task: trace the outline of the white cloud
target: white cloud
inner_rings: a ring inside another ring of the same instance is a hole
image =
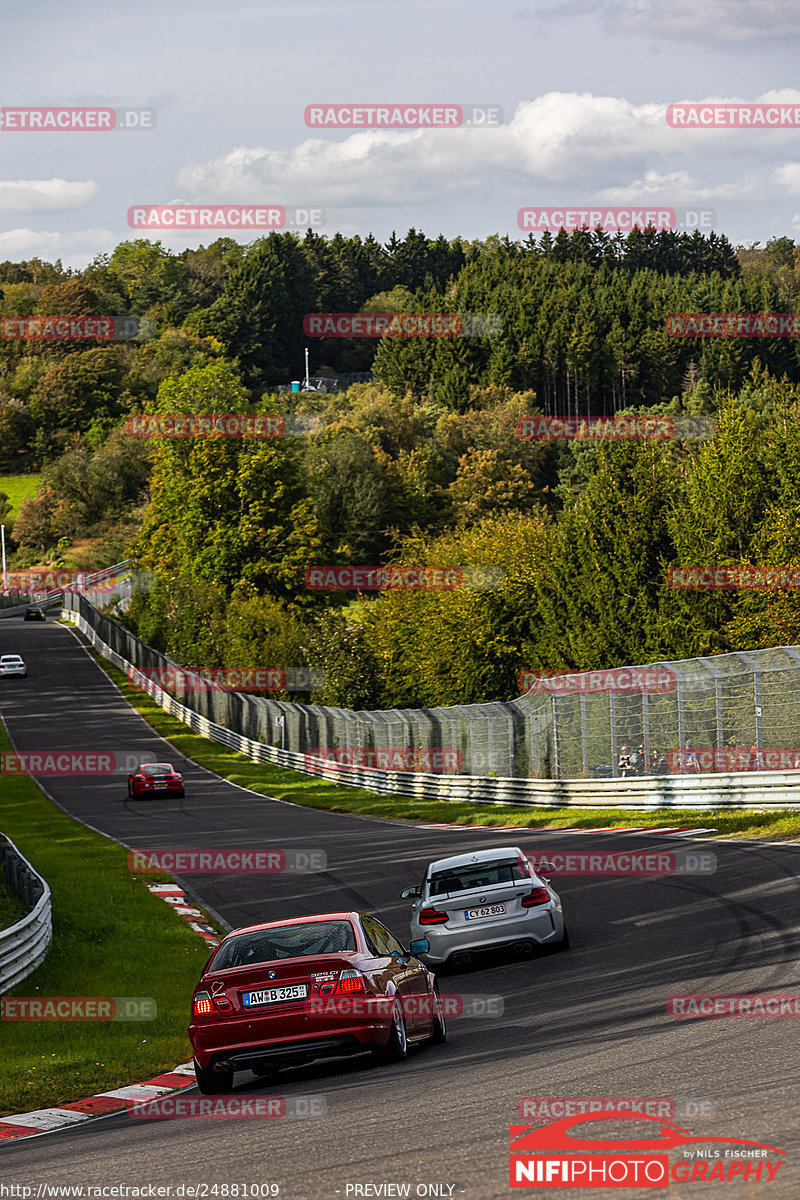
[[[42,231],[20,227],[0,233],[0,260],[19,260],[37,257],[50,261],[61,258],[65,266],[83,266],[97,254],[112,250],[120,239],[107,229],[88,229],[65,233],[53,231]]]
[[[775,170],[773,177],[776,183],[787,193],[792,196],[796,196],[800,195],[800,163],[794,162],[787,163]]]
[[[783,41],[800,37],[800,12],[796,0],[606,0],[600,6],[587,0],[565,0],[551,10],[551,14],[565,18],[576,16],[584,18],[590,13],[600,17],[611,30],[618,34],[632,33],[649,36],[655,39],[668,38],[693,41],[706,45],[772,41]]]
[[[439,201],[489,199],[496,207],[499,196],[514,189],[552,197],[554,202],[677,200],[688,203],[716,198],[731,201],[757,196],[765,171],[773,170],[782,131],[670,128],[666,123],[666,103],[635,104],[623,98],[582,93],[551,92],[520,104],[506,125],[479,129],[408,131],[365,130],[330,139],[311,137],[286,150],[240,146],[216,158],[184,167],[177,176],[177,186],[192,200],[244,203],[312,204],[329,209],[410,206]],[[788,89],[764,95],[763,100],[800,103],[800,91]]]
[[[667,203],[688,196],[695,202],[711,200],[741,199],[748,197],[757,198],[763,194],[763,188],[752,181],[746,184],[741,182],[705,186],[694,176],[687,171],[681,170],[663,174],[649,169],[643,177],[637,178],[622,186],[607,188],[598,194],[597,199],[609,204],[639,203],[651,199]]]
[[[611,15],[620,31],[625,27],[656,36],[690,39],[709,38],[717,42],[746,42],[800,38],[800,11],[795,0],[703,0],[702,4],[695,0],[629,0],[625,3],[611,5]]]
[[[94,180],[72,182],[59,178],[37,180],[0,181],[0,212],[51,212],[82,208],[90,204],[97,196],[100,189]]]

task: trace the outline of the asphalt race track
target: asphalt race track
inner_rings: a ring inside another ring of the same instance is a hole
[[[385,1184],[445,1185],[440,1194],[479,1200],[508,1196],[508,1129],[522,1097],[662,1097],[679,1101],[675,1122],[701,1137],[745,1138],[781,1148],[786,1158],[773,1182],[670,1183],[669,1195],[790,1198],[800,1196],[800,1120],[797,1109],[800,1044],[792,1019],[672,1019],[665,1002],[674,993],[800,993],[798,883],[799,850],[718,844],[718,872],[701,877],[551,877],[563,900],[572,942],[569,952],[498,960],[441,979],[442,991],[502,996],[503,1017],[451,1020],[447,1045],[415,1050],[406,1063],[377,1068],[362,1059],[288,1071],[269,1087],[246,1072],[236,1077],[240,1095],[325,1096],[326,1116],[306,1119],[138,1121],[121,1114],[46,1136],[26,1138],[0,1149],[0,1184],[173,1185],[275,1183],[286,1200],[399,1194],[364,1187]],[[190,891],[232,926],[349,906],[375,911],[405,940],[409,905],[398,898],[402,887],[418,881],[429,858],[495,844],[520,844],[526,851],[673,849],[685,845],[654,836],[434,831],[313,811],[265,799],[227,784],[173,753],[130,708],[69,629],[0,620],[0,652],[21,652],[29,666],[29,678],[2,682],[0,713],[18,750],[128,750],[173,761],[186,776],[185,800],[127,801],[124,778],[46,778],[45,788],[69,813],[131,847],[323,849],[328,869],[319,875],[192,876],[185,879]],[[580,1189],[583,1196],[655,1195],[652,1190]],[[555,1195],[574,1198],[580,1191],[563,1187]]]

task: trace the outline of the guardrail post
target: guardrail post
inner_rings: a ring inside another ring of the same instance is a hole
[[[553,747],[554,749],[553,778],[557,779],[561,779],[561,762],[559,728],[558,707],[558,697],[555,693],[551,693],[551,698],[553,717]]]
[[[612,768],[612,773],[615,778],[618,773],[618,760],[619,762],[615,704],[614,693],[613,690],[609,692],[609,714]]]
[[[589,772],[588,743],[587,709],[585,692],[579,693],[580,710],[581,732],[582,756],[583,768],[584,776],[588,778]]]
[[[737,652],[738,657],[749,666],[753,674],[754,709],[756,732],[756,746],[759,751],[763,749],[763,719],[761,679],[762,670],[760,664],[748,654],[743,652]]]
[[[683,684],[680,678],[677,681],[677,701],[678,723],[678,733],[679,751],[683,751],[685,744],[685,724]]]

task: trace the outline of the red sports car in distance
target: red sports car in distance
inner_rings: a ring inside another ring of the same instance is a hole
[[[405,1060],[410,1043],[446,1041],[445,1019],[434,975],[414,956],[415,942],[410,953],[378,919],[360,912],[340,912],[280,921],[234,930],[220,943],[205,968],[193,995],[190,1033],[197,1084],[204,1095],[230,1092],[236,1071],[248,1069],[265,1077],[282,1068],[320,1059],[368,1052],[381,1061]]]
[[[141,765],[136,772],[128,775],[128,796],[133,799],[142,796],[152,797],[155,793],[166,793],[183,797],[185,794],[183,778],[169,763],[150,763]]]

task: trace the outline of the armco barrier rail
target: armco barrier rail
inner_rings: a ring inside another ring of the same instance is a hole
[[[57,589],[42,593],[17,591],[9,593],[0,593],[0,618],[18,616],[24,613],[26,608],[33,605],[43,608],[49,608],[62,600],[63,590]],[[87,591],[91,591],[93,586],[99,580],[111,576],[123,582],[132,560],[125,560],[102,571],[86,573],[83,585]]]
[[[0,834],[0,852],[5,878],[9,886],[30,909],[26,916],[12,926],[0,931],[0,995],[27,977],[44,960],[52,938],[52,918],[50,889],[46,882],[22,855],[11,840]]]
[[[113,621],[99,613],[83,596],[66,596],[62,616],[76,625],[99,653],[128,675],[134,684],[150,694],[157,704],[197,733],[237,751],[258,763],[273,763],[335,782],[386,794],[399,794],[425,800],[473,802],[542,807],[613,808],[640,810],[668,808],[716,809],[725,808],[753,808],[775,810],[800,808],[800,771],[591,780],[581,779],[558,780],[417,773],[348,766],[328,761],[316,762],[306,753],[282,749],[259,739],[254,727],[252,737],[213,720],[174,698],[140,670],[174,664]],[[223,697],[234,722],[256,724],[256,715],[265,705],[278,703],[240,694],[198,692],[199,697]],[[101,638],[95,624],[131,647],[141,662],[134,664]],[[278,706],[303,710],[312,706],[286,705]]]

